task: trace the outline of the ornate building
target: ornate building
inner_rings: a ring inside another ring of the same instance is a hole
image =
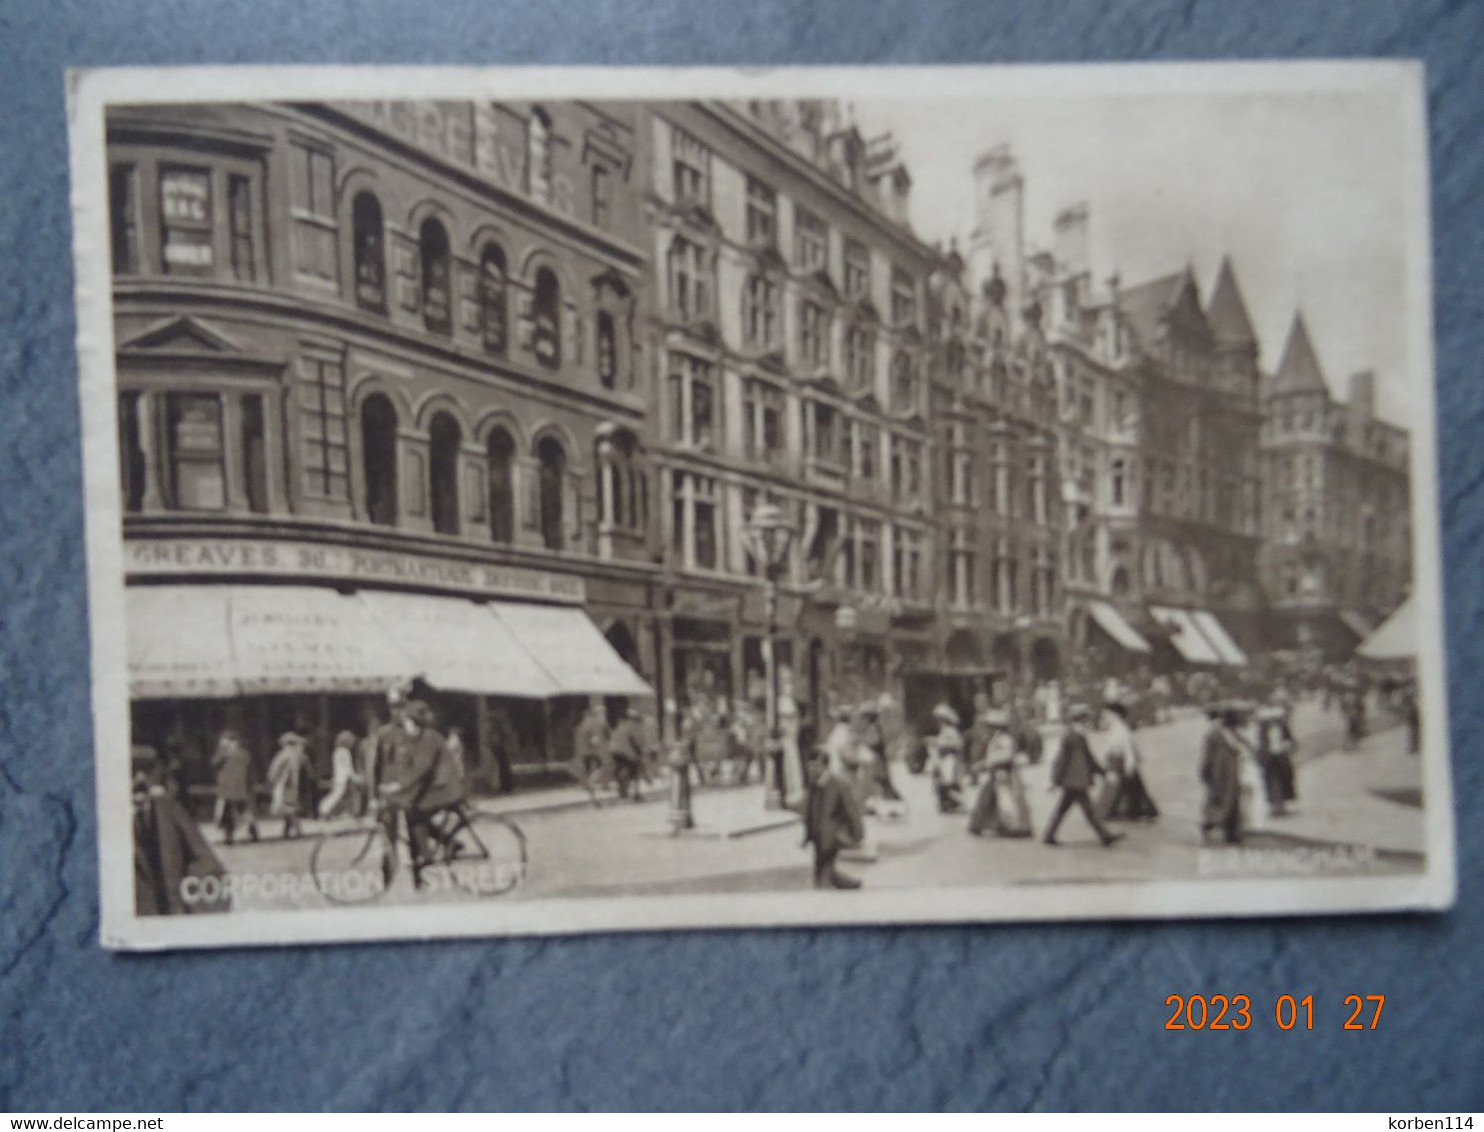
[[[482,764],[493,727],[507,760],[538,762],[555,749],[581,694],[638,685],[627,664],[658,680],[656,486],[649,468],[648,371],[642,338],[646,267],[636,155],[636,112],[629,105],[407,103],[187,105],[114,110],[108,124],[125,561],[141,665],[150,666],[142,608],[162,604],[198,618],[208,653],[217,627],[246,649],[251,616],[317,626],[302,642],[285,632],[258,683],[236,668],[217,687],[192,659],[157,655],[163,682],[136,681],[136,728],[143,741],[200,747],[227,722],[253,731],[256,756],[276,729],[365,727],[373,670],[410,666],[426,676],[445,722],[463,724]],[[576,675],[518,689],[479,667],[502,649],[547,648],[563,634],[612,661],[618,684]],[[361,604],[396,621],[396,636],[414,655],[361,670],[357,650],[374,637]],[[470,598],[506,604],[509,617],[493,628]],[[353,607],[337,597],[370,595]]]
[[[759,570],[740,534],[758,503],[775,502],[791,517],[797,534],[778,609],[781,666],[799,698],[817,706],[898,690],[898,674],[930,659],[936,582],[931,439],[927,425],[926,279],[937,260],[907,227],[909,178],[889,137],[866,140],[833,102],[665,103],[646,109],[646,214],[655,271],[655,310],[650,332],[657,375],[658,491],[667,555],[666,669],[680,704],[761,697],[764,625]]]
[[[1061,476],[1065,518],[1064,578],[1072,652],[1089,671],[1180,664],[1239,664],[1260,640],[1264,602],[1256,567],[1259,534],[1257,344],[1230,262],[1223,261],[1208,303],[1203,304],[1191,269],[1127,288],[1115,275],[1095,294],[1088,254],[1088,210],[1078,204],[1057,214],[1052,249],[1028,256],[1024,285],[1046,311],[1047,337],[1058,380]],[[1007,154],[995,155],[999,232],[1016,210],[1008,206],[1005,182],[1019,179]],[[1017,246],[1000,236],[995,246]]]
[[[1063,518],[1057,454],[1056,389],[1039,303],[1032,297],[1016,319],[1009,308],[1009,288],[997,268],[974,289],[967,280],[967,266],[955,249],[934,276],[930,309],[933,352],[932,415],[941,474],[936,478],[935,508],[943,553],[939,592],[944,662],[951,669],[989,665],[1007,671],[1016,685],[1060,676],[1066,632],[1060,571]]]
[[[1277,372],[1264,384],[1262,436],[1264,543],[1261,559],[1264,582],[1275,613],[1271,632],[1275,646],[1316,650],[1341,657],[1401,602],[1411,585],[1411,546],[1409,448],[1407,432],[1375,417],[1375,374],[1363,371],[1351,377],[1348,402],[1333,399],[1301,314],[1294,319]]]

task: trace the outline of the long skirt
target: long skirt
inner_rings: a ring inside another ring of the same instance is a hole
[[[1097,811],[1103,820],[1148,820],[1158,817],[1159,810],[1149,793],[1137,766],[1127,766],[1122,758],[1110,758],[1110,773],[1105,779],[1097,799]]]
[[[1293,761],[1288,753],[1269,755],[1264,768],[1264,784],[1267,800],[1271,806],[1280,806],[1296,799],[1296,785]]]
[[[1023,783],[1015,768],[993,768],[978,794],[970,817],[969,832],[975,835],[991,834],[1000,837],[1028,837],[1032,833],[1030,814]]]

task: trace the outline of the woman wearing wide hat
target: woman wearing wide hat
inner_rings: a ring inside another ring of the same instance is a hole
[[[960,721],[955,710],[943,702],[933,709],[933,715],[940,727],[932,742],[933,759],[932,774],[940,812],[946,813],[955,812],[961,808],[960,791],[964,750],[964,739],[959,727]]]
[[[1118,700],[1105,705],[1109,733],[1104,759],[1111,776],[1105,805],[1100,806],[1100,816],[1107,820],[1152,820],[1158,817],[1159,811],[1150,794],[1142,777],[1142,753],[1128,721],[1130,712],[1127,701]]]
[[[1017,763],[1017,744],[1012,733],[1010,715],[1001,709],[990,708],[980,713],[979,722],[987,730],[988,738],[985,753],[986,780],[976,799],[969,823],[969,833],[981,836],[988,833],[1001,837],[1029,837],[1032,831],[1028,803]]]

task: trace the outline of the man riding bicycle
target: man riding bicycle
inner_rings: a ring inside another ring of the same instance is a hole
[[[382,803],[379,817],[391,846],[396,845],[396,824],[399,813],[405,815],[411,848],[414,886],[421,886],[421,868],[430,861],[429,837],[441,837],[434,824],[435,815],[461,805],[465,796],[464,782],[456,760],[449,755],[443,735],[435,729],[433,713],[423,700],[411,700],[404,709],[400,729],[391,739],[386,763],[381,769],[378,790]],[[396,852],[389,852],[382,862],[383,880],[389,885],[396,869]]]

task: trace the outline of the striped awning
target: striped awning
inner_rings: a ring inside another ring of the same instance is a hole
[[[1188,611],[1162,606],[1149,606],[1151,615],[1170,632],[1170,641],[1184,659],[1191,664],[1218,665],[1223,663],[1222,657],[1204,635]]]
[[[1151,652],[1149,643],[1119,612],[1116,608],[1107,602],[1094,600],[1087,603],[1087,608],[1094,621],[1117,643],[1126,650],[1144,653]]]
[[[1208,641],[1215,649],[1226,664],[1236,666],[1245,666],[1248,662],[1248,657],[1231,636],[1225,627],[1213,613],[1205,610],[1191,610],[1191,617]]]

